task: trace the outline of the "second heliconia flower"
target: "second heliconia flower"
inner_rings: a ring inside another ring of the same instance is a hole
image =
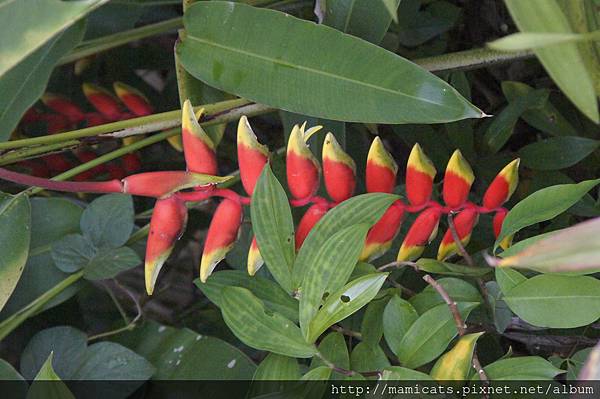
[[[238,161],[241,181],[245,190],[250,196],[253,194],[254,188],[262,171],[268,160],[269,153],[268,148],[264,145],[260,144],[247,119],[246,116],[242,116],[239,121],[237,132],[237,143]]]
[[[292,196],[296,199],[305,199],[314,195],[318,189],[319,183],[320,168],[318,162],[313,155],[306,142],[304,126],[294,125],[288,141],[286,156],[286,174],[288,187]],[[321,127],[316,127],[317,131]]]
[[[474,174],[469,164],[465,159],[460,151],[456,150],[451,157],[448,163],[444,177],[443,188],[443,199],[447,206],[451,208],[457,208],[461,206],[467,201],[471,186],[474,180]]]
[[[324,141],[322,155],[324,180],[327,192],[333,201],[338,202],[344,201],[351,197],[354,193],[356,182],[356,166],[354,161],[342,148],[332,133],[328,133]]]

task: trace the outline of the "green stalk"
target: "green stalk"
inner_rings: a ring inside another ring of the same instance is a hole
[[[58,142],[71,140],[117,132],[120,134],[112,137],[124,137],[130,135],[147,133],[164,129],[175,127],[181,125],[181,115],[182,111],[179,109],[171,111],[104,124],[52,135],[42,136],[10,141],[0,143],[0,150],[10,149],[43,144],[53,144]],[[220,113],[248,105],[251,103],[247,100],[243,99],[235,99],[212,104],[202,105],[194,108],[197,109],[204,108],[208,118],[213,117]],[[201,124],[204,126],[214,124],[214,118]]]
[[[71,140],[73,141],[61,142],[54,144],[43,146],[37,146],[29,148],[25,148],[13,151],[10,152],[0,157],[0,166],[10,164],[24,160],[29,158],[33,158],[44,154],[59,150],[63,150],[69,148],[75,147],[81,143],[77,140]]]
[[[413,62],[417,64],[431,72],[436,72],[454,70],[458,71],[463,70],[469,70],[487,67],[487,66],[505,63],[516,60],[528,58],[533,56],[533,52],[529,51],[509,52],[504,52],[483,48],[475,49],[457,52],[413,60]]]
[[[26,320],[37,313],[48,303],[61,292],[78,281],[83,277],[83,269],[69,276],[37,298],[26,306],[11,316],[0,323],[0,341],[3,339],[13,331]]]
[[[88,56],[120,46],[136,40],[140,40],[149,37],[177,29],[183,25],[183,21],[181,17],[175,18],[121,32],[84,42],[77,47],[70,53],[65,56],[60,60],[58,65],[66,64]]]

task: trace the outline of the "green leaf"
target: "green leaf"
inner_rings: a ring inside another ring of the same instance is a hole
[[[529,124],[539,130],[555,136],[564,136],[562,135],[574,136],[578,134],[577,130],[569,122],[554,106],[549,100],[541,107],[537,108],[533,108],[526,110],[522,113],[521,118]],[[524,83],[511,81],[503,81],[501,85],[503,93],[509,102],[514,102],[518,98],[526,95],[530,92],[536,90]]]
[[[420,258],[417,262],[419,270],[429,273],[444,275],[455,276],[481,277],[491,272],[494,269],[487,267],[475,267],[439,261],[435,259],[425,258]]]
[[[276,380],[296,380],[300,378],[300,371],[298,363],[295,358],[279,355],[271,352],[259,365],[252,379],[255,381]]]
[[[89,239],[79,234],[70,234],[65,236],[60,240],[52,244],[51,249],[52,259],[57,268],[66,273],[72,273],[81,269],[92,261],[97,251]]]
[[[355,346],[351,354],[351,369],[357,371],[366,371],[379,370],[390,366],[390,363],[381,347],[378,344],[372,345],[365,342],[361,342]]]
[[[600,218],[596,218],[559,231],[530,245],[524,250],[500,261],[500,269],[504,269],[504,266],[523,267],[544,273],[557,272],[567,272],[571,274],[591,273],[600,271]]]
[[[518,153],[524,166],[534,169],[541,170],[556,170],[566,168],[575,165],[596,150],[600,145],[600,141],[582,137],[570,136],[561,136],[535,142],[520,149]]]
[[[0,358],[0,378],[6,386],[10,386],[11,397],[20,399],[26,397],[29,386],[27,382],[13,367],[10,363]]]
[[[108,250],[103,250],[96,254],[92,260],[84,267],[84,277],[88,280],[99,280],[112,278],[121,272],[132,268],[140,264],[141,260],[137,253],[132,249],[128,247],[119,248]]]
[[[528,33],[515,33],[493,41],[487,44],[487,46],[494,50],[503,51],[520,51],[531,50],[554,45],[574,42],[588,40],[584,35],[571,33],[536,33],[530,32]]]
[[[382,292],[383,295],[380,295],[368,304],[362,319],[360,332],[362,337],[361,341],[371,346],[377,346],[383,336],[383,313],[390,299],[389,293]]]
[[[251,215],[255,237],[262,256],[269,270],[277,282],[288,292],[292,291],[291,273],[295,255],[294,226],[289,203],[283,188],[274,175],[269,165],[265,165],[254,190],[251,203]]]
[[[489,380],[552,380],[556,375],[566,372],[557,368],[544,359],[538,356],[525,356],[503,359],[499,360],[488,365],[483,368]],[[475,374],[473,379],[478,379],[479,375]]]
[[[325,366],[319,366],[309,371],[300,378],[304,381],[321,380],[329,380],[331,376],[332,372],[332,368]],[[304,396],[307,397],[320,397],[315,395],[316,396]]]
[[[30,243],[31,229],[31,212],[29,200],[27,196],[23,194],[12,196],[0,193],[0,306],[0,310],[4,307],[19,281],[28,257]]]
[[[497,267],[495,270],[495,277],[498,284],[502,292],[505,293],[507,292],[516,286],[528,280],[527,278],[519,272],[508,267]]]
[[[397,20],[397,11],[400,0],[353,0],[349,1],[345,0],[328,0],[326,12],[323,23],[341,31],[366,40],[374,44],[379,44],[390,26],[392,19]]]
[[[307,331],[307,341],[312,343],[328,328],[335,323],[346,318],[361,308],[368,303],[376,296],[387,277],[388,273],[375,273],[364,276],[352,281],[337,291],[328,296],[324,303],[312,320]]]
[[[326,26],[303,20],[275,11],[226,2],[198,2],[189,8],[183,20],[187,34],[178,49],[179,59],[188,72],[212,86],[258,102],[289,111],[329,119],[360,122],[385,123],[430,123],[482,117],[483,113],[458,94],[451,86],[407,60],[385,50]],[[369,74],[364,73],[364,59],[378,59],[377,63],[369,63]]]
[[[53,69],[63,55],[67,53],[79,43],[83,36],[86,24],[82,21],[77,23],[72,27],[54,37],[46,44],[25,58],[22,62],[0,77],[0,90],[3,94],[0,98],[0,142],[7,140],[26,110],[34,104],[43,93]]]
[[[600,121],[594,87],[576,43],[564,43],[534,50],[536,55],[550,76],[565,94],[586,116],[597,123]],[[568,21],[555,0],[531,0],[527,1],[515,0],[504,0],[513,19],[521,32],[541,32],[565,34],[573,33]]]
[[[130,236],[134,226],[134,213],[132,197],[128,195],[118,194],[109,194],[100,197],[91,202],[83,213],[81,220],[81,230],[84,236],[88,238],[97,248],[117,248],[122,246],[126,243]]]
[[[531,237],[525,239],[512,244],[508,249],[504,250],[497,255],[503,258],[509,257],[514,255],[520,252],[539,241],[545,238],[547,238],[563,230],[564,229],[557,230],[551,231],[544,233]]]
[[[489,126],[484,136],[484,141],[491,152],[496,153],[503,147],[510,138],[513,132],[514,126],[523,113],[529,110],[542,108],[547,103],[548,99],[549,91],[542,89],[537,90],[533,90],[522,96],[518,97],[507,105],[493,120]]]
[[[143,356],[154,365],[156,371],[152,378],[159,380],[250,380],[256,369],[252,360],[237,348],[218,338],[201,335],[187,328],[179,329],[167,326],[163,326],[151,321],[145,323],[133,331],[120,335],[121,343]]]
[[[326,240],[311,259],[303,258],[309,260],[309,264],[295,265],[306,269],[300,302],[300,326],[305,337],[309,337],[309,327],[312,320],[319,309],[324,295],[328,295],[340,289],[347,281],[353,269],[357,262],[365,242],[366,235],[371,225],[362,223],[338,231]]]
[[[221,293],[223,288],[229,286],[233,286],[245,288],[251,291],[258,299],[262,300],[266,307],[271,310],[279,313],[293,321],[298,321],[298,301],[294,299],[278,285],[271,280],[258,276],[250,276],[244,271],[225,270],[215,273],[213,273],[206,283],[202,283],[197,279],[193,281],[199,289],[217,306],[221,307]]]
[[[600,281],[594,278],[586,276],[564,276],[547,274],[535,276],[505,292],[503,298],[513,312],[528,323],[539,327],[562,328],[573,328],[588,325],[600,318]]]
[[[446,290],[446,291],[451,298],[456,302],[481,302],[482,299],[477,288],[471,284],[461,279],[455,278],[443,278],[436,281]],[[436,306],[445,303],[443,299],[437,291],[432,286],[428,285],[422,292],[410,298],[410,302],[420,315]]]
[[[476,342],[483,332],[467,334],[459,338],[454,347],[438,359],[431,370],[430,374],[436,381],[462,380],[466,380],[470,373],[472,366],[472,359],[475,348]]]
[[[350,359],[344,335],[338,332],[331,332],[322,339],[318,346],[318,351],[323,357],[339,367],[346,369],[350,369]],[[326,364],[318,357],[314,357],[311,362],[310,367],[312,369]]]
[[[422,2],[419,0],[402,0],[398,12],[398,27],[394,26],[392,30],[397,31],[400,44],[410,47],[416,47],[434,38],[451,29],[459,19],[461,12],[460,8],[448,2],[442,1],[433,2],[427,7],[422,7]]]
[[[392,366],[384,368],[382,375],[381,380],[394,380],[399,381],[422,380],[430,381],[433,379],[428,375],[421,372],[406,368],[397,366]]]
[[[116,381],[120,380],[135,381],[144,381],[149,379],[154,373],[155,369],[148,361],[131,350],[121,345],[111,342],[99,342],[88,347],[83,362],[76,371],[76,372],[68,378],[76,380],[93,380]],[[123,387],[119,387],[114,389],[120,393]]]
[[[583,181],[577,184],[564,184],[548,187],[535,192],[524,199],[517,204],[510,210],[503,223],[501,231],[494,246],[495,250],[504,238],[513,234],[525,227],[544,221],[551,219],[565,211],[580,200],[586,193],[600,183],[600,179]]]
[[[447,305],[441,304],[427,311],[416,320],[409,329],[402,340],[396,354],[402,365],[408,368],[416,368],[429,362],[439,356],[447,347],[450,342],[457,334],[457,328],[453,317]],[[456,304],[463,319],[466,320],[471,310],[478,306],[478,303],[463,303]]]
[[[593,352],[593,348],[586,348],[578,351],[567,359],[567,380],[572,381],[585,378],[578,378],[582,370],[586,364],[586,360],[589,358],[590,359],[587,365],[587,370],[591,375],[587,375],[588,379],[598,379],[600,375],[598,368],[598,362],[594,358],[589,356]]]
[[[52,366],[53,355],[51,352],[42,366],[36,376],[27,394],[27,399],[75,399],[75,396],[71,392],[66,385],[55,372]],[[42,381],[52,381],[52,383],[45,383]]]
[[[306,238],[298,253],[293,272],[293,279],[296,286],[300,286],[303,282],[308,267],[315,258],[323,243],[335,233],[351,226],[364,223],[372,225],[376,223],[395,200],[400,198],[396,195],[381,193],[372,193],[355,196],[331,209],[313,228]]]
[[[387,343],[394,354],[398,353],[402,340],[409,329],[419,316],[417,312],[411,304],[397,295],[394,295],[390,300],[386,306],[383,315],[383,322],[384,336]]]
[[[108,1],[109,0],[88,0],[73,2],[67,2],[55,0],[5,0],[0,7],[0,26],[2,26],[3,40],[0,46],[0,53],[4,55],[0,61],[0,77],[42,46],[54,36],[75,23],[87,14]]]
[[[312,357],[316,352],[316,348],[305,341],[299,328],[290,320],[277,313],[273,313],[265,309],[264,303],[255,296],[247,289],[239,287],[227,287],[222,290],[221,299],[221,308],[224,320],[231,330],[242,342],[256,349],[265,350],[287,356],[305,358]]]

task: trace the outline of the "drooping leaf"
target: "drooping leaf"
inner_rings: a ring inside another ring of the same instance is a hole
[[[81,220],[81,230],[86,237],[98,248],[117,248],[124,245],[130,236],[134,226],[134,213],[132,197],[128,195],[118,194],[104,195],[92,201],[84,211]]]
[[[29,55],[17,65],[0,77],[0,90],[3,94],[0,98],[0,142],[7,140],[26,110],[33,105],[44,92],[51,73],[59,59],[79,43],[85,30],[85,23],[81,21],[53,38],[46,44]]]
[[[458,380],[466,380],[470,373],[472,367],[471,363],[477,340],[484,332],[462,335],[453,348],[438,359],[431,370],[430,374],[434,379],[439,381]]]
[[[311,321],[307,333],[307,342],[313,342],[329,327],[335,323],[346,318],[361,308],[373,299],[385,281],[388,273],[376,273],[364,276],[352,281],[337,291],[329,295],[322,306]]]
[[[386,306],[383,315],[383,327],[385,340],[393,353],[397,353],[400,347],[402,340],[409,329],[419,316],[417,312],[411,304],[397,295],[394,295],[390,300]]]
[[[305,278],[308,266],[316,256],[324,242],[335,233],[350,226],[364,223],[372,225],[378,221],[392,203],[400,197],[394,195],[383,193],[372,193],[355,196],[331,209],[313,228],[305,240],[297,256],[293,272],[293,277],[295,286],[300,286]]]
[[[13,196],[0,193],[0,304],[0,310],[4,307],[18,283],[28,258],[31,233],[31,210],[28,196],[22,194]]]
[[[453,317],[447,305],[441,304],[431,309],[419,317],[412,325],[406,333],[403,338],[396,354],[402,365],[408,368],[416,368],[434,359],[442,353],[447,347],[450,342],[457,334],[457,328]],[[478,303],[472,303],[464,302],[457,304],[462,319],[465,321],[472,309],[478,306]]]
[[[586,193],[600,183],[600,179],[583,181],[577,184],[564,184],[548,187],[535,192],[524,199],[517,204],[510,210],[503,223],[501,231],[493,248],[497,248],[502,239],[515,233],[521,229],[530,225],[551,219],[565,211],[580,200]]]
[[[50,40],[57,34],[75,23],[84,16],[109,0],[88,0],[73,2],[69,2],[54,0],[21,0],[17,1],[11,0],[4,0],[0,7],[0,24],[3,28],[3,40],[0,46],[0,53],[4,55],[0,61],[0,77]]]
[[[576,164],[588,156],[600,146],[600,141],[582,137],[572,136],[564,136],[560,137],[556,137],[532,143],[520,149],[518,153],[524,166],[534,169],[541,170],[554,170],[567,168]]]
[[[586,276],[565,276],[546,274],[535,276],[521,283],[504,293],[504,299],[512,311],[528,323],[539,327],[562,328],[573,328],[590,324],[600,318],[600,281],[594,278]]]
[[[227,287],[222,290],[221,299],[221,309],[225,322],[236,336],[243,342],[252,347],[262,350],[266,350],[286,356],[306,358],[311,357],[315,354],[316,348],[305,341],[299,328],[290,320],[277,313],[273,313],[265,309],[264,303],[255,296],[247,289],[239,287]]]
[[[596,122],[600,121],[594,87],[576,43],[564,43],[548,47],[535,49],[534,52],[548,73],[554,81],[566,95],[587,117]],[[561,10],[556,0],[531,0],[527,1],[513,0],[504,0],[513,19],[521,32],[543,32],[563,34],[573,33],[566,17]]]
[[[293,321],[298,321],[298,301],[294,299],[273,281],[259,276],[250,276],[244,271],[224,270],[211,275],[211,277],[206,283],[202,283],[197,279],[194,281],[197,287],[217,306],[221,306],[221,292],[224,287],[231,286],[243,287],[249,290],[258,298],[263,301],[266,307],[271,310],[279,313]]]
[[[525,356],[503,359],[499,360],[488,365],[483,369],[490,380],[551,380],[557,375],[566,372],[557,368],[546,360],[538,356]],[[480,377],[476,374],[473,379],[477,379]]]
[[[291,275],[295,256],[294,231],[294,226],[290,206],[285,191],[274,175],[269,165],[265,165],[253,193],[251,205],[251,214],[254,232],[262,256],[269,270],[275,279],[286,291],[290,292],[292,288]]]
[[[279,12],[223,2],[198,2],[188,9],[184,19],[187,35],[178,48],[178,55],[182,64],[192,75],[217,88],[269,105],[289,111],[336,120],[379,123],[430,123],[482,117],[482,112],[466,101],[449,85],[408,61],[382,49],[328,27],[297,19]],[[377,63],[369,65],[369,73],[365,75],[363,59],[378,59]]]
[[[309,264],[294,267],[304,267],[306,270],[300,302],[300,326],[304,334],[308,336],[311,321],[319,309],[324,294],[330,294],[340,289],[347,281],[360,255],[370,224],[363,223],[346,228],[335,233],[324,242],[313,258],[309,259]]]

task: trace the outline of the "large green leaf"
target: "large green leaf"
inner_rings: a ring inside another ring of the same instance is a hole
[[[12,132],[27,109],[34,104],[43,93],[45,89],[52,70],[62,56],[72,49],[82,39],[85,29],[85,22],[81,21],[52,39],[42,47],[25,58],[22,62],[0,77],[0,90],[3,94],[0,98],[0,142],[7,140]]]
[[[573,328],[588,325],[600,318],[600,281],[594,278],[586,276],[563,276],[546,274],[548,275],[538,275],[521,283],[504,293],[504,300],[513,312],[530,324],[541,327],[562,328]]]
[[[586,193],[600,183],[600,179],[582,181],[577,184],[564,184],[548,187],[535,192],[524,199],[514,206],[510,211],[503,222],[502,229],[497,239],[494,247],[497,248],[499,244],[504,238],[517,232],[521,229],[530,225],[551,219],[565,211],[580,200]]]
[[[120,336],[120,342],[145,358],[154,365],[156,371],[152,378],[159,380],[218,380],[241,379],[250,380],[255,371],[256,367],[251,359],[238,349],[223,340],[213,337],[201,335],[187,328],[179,329],[163,325],[150,321],[132,331]]]
[[[346,318],[361,308],[368,303],[376,296],[387,277],[388,273],[372,273],[352,281],[336,292],[334,292],[328,296],[323,305],[311,321],[307,329],[306,337],[308,342],[313,342],[328,328],[335,323]]]
[[[321,305],[323,296],[338,290],[346,283],[352,272],[364,245],[365,237],[371,225],[364,223],[345,228],[335,233],[324,242],[312,259],[303,258],[310,262],[301,266],[295,265],[295,267],[302,267],[306,269],[306,273],[302,287],[302,294],[300,300],[300,326],[306,338],[309,334],[309,325]]]
[[[374,44],[379,44],[383,38],[390,25],[393,17],[397,19],[397,11],[400,0],[328,0],[326,3],[326,11],[323,23],[341,31],[366,40]]]
[[[269,165],[265,165],[252,195],[251,208],[251,214],[254,232],[260,252],[269,270],[277,282],[287,291],[291,291],[292,286],[291,275],[295,255],[294,232],[294,226],[290,206],[285,191],[273,173]]]
[[[294,286],[300,286],[303,282],[307,270],[307,266],[313,261],[324,242],[335,233],[350,226],[365,223],[373,225],[378,221],[392,203],[400,197],[395,195],[382,193],[371,193],[356,196],[338,205],[327,213],[313,228],[306,238],[297,256],[293,272]]]
[[[198,278],[194,282],[199,289],[217,306],[221,307],[221,292],[224,287],[231,286],[243,287],[249,290],[264,303],[267,308],[284,316],[294,321],[298,321],[298,301],[294,299],[273,281],[263,277],[257,276],[250,276],[244,271],[224,270],[211,275],[211,278],[205,283],[201,283]]]
[[[566,168],[576,164],[585,158],[597,149],[600,145],[600,141],[582,137],[572,136],[563,136],[561,137],[555,137],[532,143],[520,149],[518,153],[524,166],[534,169],[541,170],[554,170]]]
[[[316,348],[305,341],[299,328],[290,320],[277,313],[266,310],[264,304],[249,290],[239,287],[227,287],[222,290],[221,299],[221,308],[224,320],[231,330],[241,341],[254,348],[269,351],[287,356],[305,358],[312,357],[316,352]]]
[[[133,201],[131,195],[115,194],[108,194],[100,197],[91,202],[84,211],[80,222],[83,235],[87,238],[98,248],[117,248],[124,245],[129,238],[134,227],[134,216]]]
[[[556,375],[566,372],[557,368],[543,358],[536,356],[525,356],[512,358],[502,359],[492,363],[483,368],[489,380],[552,380]],[[479,375],[475,374],[473,379],[478,379]]]
[[[298,19],[273,10],[260,9],[228,2],[198,2],[189,8],[184,18],[186,36],[178,48],[178,55],[182,64],[191,74],[213,86],[249,99],[289,111],[330,119],[361,122],[388,123],[437,123],[484,116],[482,112],[463,98],[451,86],[412,63],[383,49],[329,27]]]
[[[415,368],[427,363],[441,354],[447,347],[450,342],[457,334],[457,328],[453,317],[447,305],[441,304],[431,309],[419,317],[412,325],[406,333],[400,344],[396,354],[404,367],[411,368]],[[471,303],[466,302],[456,304],[464,321],[469,314],[471,310],[478,306],[478,303]]]
[[[59,33],[75,23],[84,16],[109,0],[85,0],[68,2],[56,0],[2,0],[0,4],[0,26],[2,26],[2,35],[3,39],[0,45],[0,77]]]
[[[417,312],[411,304],[397,295],[394,295],[390,300],[386,306],[383,315],[383,322],[384,336],[387,343],[393,353],[397,353],[400,347],[402,340],[409,329],[412,325],[419,317]]]
[[[0,192],[0,304],[0,310],[4,307],[19,281],[28,257],[31,232],[31,212],[29,200],[27,196],[22,194],[14,196],[6,195]]]
[[[572,102],[588,117],[597,123],[600,119],[598,112],[594,86],[576,43],[564,43],[547,47],[535,49],[535,53],[550,76]],[[512,17],[521,32],[572,33],[568,20],[561,10],[556,0],[504,0]]]

